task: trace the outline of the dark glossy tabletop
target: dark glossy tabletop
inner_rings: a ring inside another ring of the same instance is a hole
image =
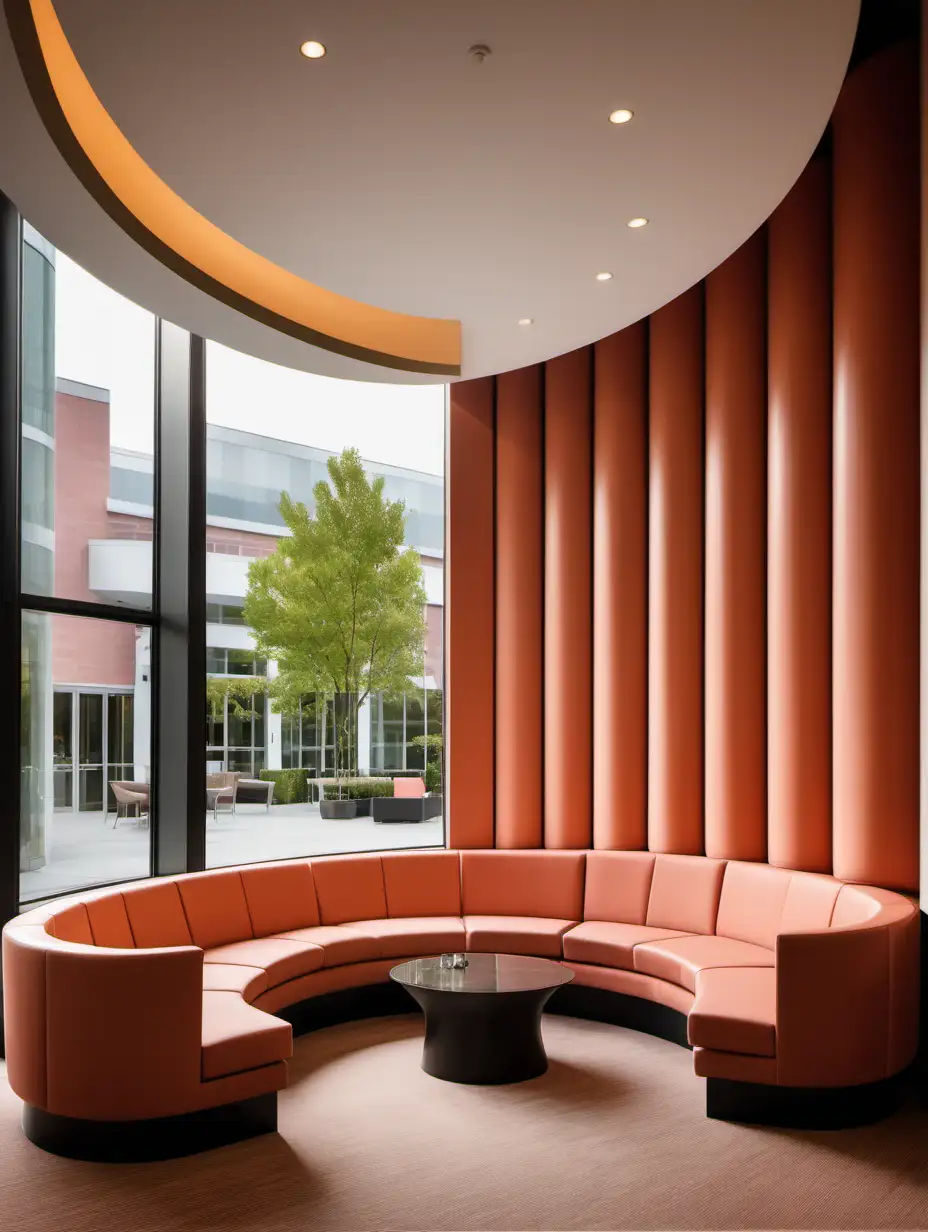
[[[439,957],[420,958],[400,964],[390,971],[390,978],[403,985],[433,990],[466,993],[504,993],[555,988],[572,981],[574,972],[559,962],[539,958],[502,954],[468,953],[468,966],[462,969],[442,968]]]

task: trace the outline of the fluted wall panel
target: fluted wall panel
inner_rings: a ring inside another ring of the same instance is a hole
[[[496,435],[496,846],[506,848],[540,847],[543,840],[542,811],[542,728],[543,496],[542,369],[536,366],[501,375],[497,378]]]
[[[449,800],[448,837],[451,845],[458,848],[494,846],[494,692],[495,688],[494,619],[494,382],[491,377],[451,385],[448,412],[448,482],[446,654],[447,690],[445,718],[447,745],[445,768]]]
[[[711,857],[759,861],[766,859],[766,699],[765,590],[766,490],[765,246],[763,232],[758,232],[706,279],[706,367],[705,724],[705,851]]]
[[[544,616],[544,846],[554,848],[580,848],[590,846],[592,835],[591,754],[592,743],[591,548],[591,488],[592,428],[591,349],[583,348],[547,362],[545,394],[545,585]]]
[[[908,890],[917,886],[919,781],[918,747],[919,405],[919,188],[918,66],[916,49],[903,45],[886,50],[860,66],[845,83],[834,116],[834,871],[838,877]]]
[[[636,849],[647,845],[647,324],[642,321],[598,343],[594,351],[593,570],[593,843],[594,847]]]
[[[768,223],[768,581],[768,861],[781,867],[831,872],[832,720],[831,689],[831,419],[831,274],[830,167],[824,158],[815,158]]]
[[[650,319],[649,541],[648,780],[648,847],[654,851],[696,854],[703,853],[703,691],[704,353],[702,288],[697,286],[658,311]]]

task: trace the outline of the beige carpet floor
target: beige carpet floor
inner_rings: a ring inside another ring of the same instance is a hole
[[[690,1054],[674,1045],[607,1025],[550,1016],[543,1029],[552,1066],[538,1081],[502,1088],[463,1087],[434,1080],[420,1070],[421,1026],[415,1018],[373,1020],[336,1027],[297,1040],[290,1088],[280,1099],[280,1133],[185,1160],[145,1165],[108,1166],[68,1161],[47,1155],[25,1141],[18,1126],[20,1104],[0,1078],[0,1228],[5,1232],[159,1232],[179,1229],[281,1232],[441,1229],[928,1229],[928,1114],[912,1108],[873,1128],[835,1133],[799,1133],[734,1126],[705,1119],[703,1083],[692,1074]]]

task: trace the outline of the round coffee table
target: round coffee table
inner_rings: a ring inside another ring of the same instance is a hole
[[[574,972],[558,962],[537,958],[501,954],[469,953],[466,969],[441,968],[439,957],[419,958],[393,967],[389,977],[406,988],[426,1015],[422,1068],[433,1077],[460,1083],[493,1085],[519,1082],[542,1075],[548,1067],[539,1024],[545,1004],[556,989],[573,980]]]

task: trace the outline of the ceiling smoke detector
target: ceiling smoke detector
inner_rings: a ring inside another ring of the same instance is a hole
[[[484,44],[475,44],[470,47],[468,53],[477,63],[482,63],[486,57],[490,55],[491,51],[490,47]]]

